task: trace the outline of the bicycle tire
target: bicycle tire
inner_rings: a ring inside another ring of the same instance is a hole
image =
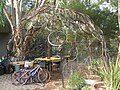
[[[47,72],[48,76],[46,80],[45,81],[46,83],[50,81],[51,77],[51,76],[50,72],[46,69],[44,70]]]
[[[74,61],[72,60],[71,60],[67,62],[63,65],[62,72],[64,79],[69,79],[70,75],[75,71],[76,71],[76,67],[77,67]]]
[[[30,76],[29,78],[29,72],[23,71],[22,76],[20,78],[20,84],[23,85],[27,84],[29,80]]]
[[[16,85],[19,85],[20,83],[20,78],[22,75],[22,70],[17,70],[19,71],[15,71],[12,75],[12,83]]]
[[[38,77],[39,82],[43,83],[46,82],[50,81],[50,76],[51,78],[50,72],[46,69],[41,69],[43,70],[39,70]]]
[[[39,73],[40,72],[36,72],[36,73],[33,78],[33,81],[37,83],[42,82],[38,77]]]
[[[48,40],[49,44],[51,44],[53,46],[59,46],[63,45],[64,41],[65,43],[66,37],[65,33],[64,33],[60,31],[54,32],[56,31],[52,32],[48,35]]]

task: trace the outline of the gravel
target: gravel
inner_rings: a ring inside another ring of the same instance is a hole
[[[26,85],[22,85],[16,86],[12,84],[11,75],[9,74],[3,74],[5,75],[1,75],[0,78],[0,90],[45,90],[45,88],[47,88],[45,84],[39,83],[33,83]]]

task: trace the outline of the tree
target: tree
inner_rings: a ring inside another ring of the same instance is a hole
[[[45,0],[35,0],[37,1],[32,0],[10,0],[10,6],[9,6],[11,10],[10,13],[8,9],[7,10],[6,0],[1,0],[0,5],[0,19],[2,20],[1,24],[3,25],[4,24],[3,21],[2,14],[3,16],[2,12],[4,12],[5,15],[10,24],[12,32],[12,37],[9,42],[8,44],[12,41],[14,42],[15,52],[17,53],[14,55],[20,59],[23,59],[25,55],[28,45],[35,31],[39,29],[41,27],[35,28],[31,25],[29,29],[27,30],[23,30],[24,26],[25,28],[25,23],[30,19],[33,17],[39,12],[45,9],[46,9],[46,5],[45,7],[43,6],[45,2]],[[28,1],[34,2],[32,1],[36,2],[34,4],[36,5],[32,5],[32,4],[31,2],[32,7],[32,11],[30,13],[26,12],[26,14],[23,10],[25,9],[22,8],[24,4],[27,8],[27,5],[25,5],[25,1],[27,2]]]

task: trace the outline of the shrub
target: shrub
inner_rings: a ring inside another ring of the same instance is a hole
[[[81,89],[84,85],[85,84],[84,81],[84,76],[80,75],[78,72],[75,72],[71,74],[69,78],[69,84],[72,89],[73,90],[74,88],[78,90],[82,90]]]
[[[107,90],[120,90],[120,67],[117,60],[116,62],[111,61],[111,63],[110,61],[108,66],[110,67],[106,68],[105,66],[101,66],[101,63],[97,63],[97,68],[98,66],[97,70],[94,70],[98,72],[101,77],[102,75],[103,80],[105,83],[107,87]]]

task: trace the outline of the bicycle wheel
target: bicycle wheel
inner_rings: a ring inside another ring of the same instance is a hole
[[[68,79],[72,73],[76,71],[77,66],[75,62],[73,61],[69,61],[67,62],[63,65],[62,72],[64,79]]]
[[[31,73],[24,71],[23,72],[20,78],[20,83],[21,85],[25,85],[25,84],[29,83],[29,82],[30,78],[29,80],[30,76],[29,78],[30,74]]]
[[[40,83],[38,82],[43,82],[38,78],[39,72],[36,72],[36,73],[33,78],[33,82]]]
[[[60,46],[65,42],[66,38],[66,37],[65,33],[64,33],[60,31],[56,32],[53,32],[48,35],[48,42],[53,46]]]
[[[50,72],[46,69],[41,69],[38,74],[38,78],[39,82],[42,82],[40,83],[45,82],[49,82],[50,80],[50,76],[51,78]]]
[[[47,72],[48,76],[46,80],[45,81],[45,82],[49,82],[51,78],[51,76],[50,72],[46,69],[43,69]]]
[[[13,84],[18,85],[20,84],[20,78],[22,75],[23,74],[22,70],[19,70],[15,72],[12,74],[12,80]]]

